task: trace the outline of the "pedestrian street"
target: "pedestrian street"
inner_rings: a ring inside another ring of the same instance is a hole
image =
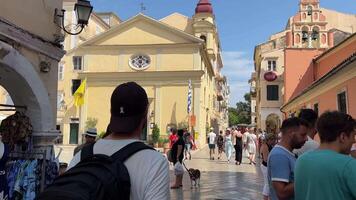
[[[248,164],[248,161],[245,157],[242,164],[238,166],[233,162],[227,163],[225,154],[222,156],[222,160],[217,160],[217,154],[215,154],[215,160],[209,160],[209,149],[206,147],[192,155],[192,160],[185,161],[187,168],[199,169],[201,172],[201,178],[200,187],[191,189],[191,185],[188,173],[185,172],[183,180],[183,188],[179,189],[171,190],[171,199],[216,199],[230,199],[249,200],[262,199],[261,191],[263,186],[263,177],[259,167],[259,161],[256,166]],[[171,165],[171,171],[170,175],[172,184],[174,179],[173,168]]]

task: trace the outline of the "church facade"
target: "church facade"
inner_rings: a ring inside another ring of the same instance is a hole
[[[141,13],[125,21],[120,20],[114,13],[93,13],[87,31],[76,37],[70,36],[66,38],[65,45],[67,52],[61,62],[59,70],[57,127],[63,134],[63,145],[74,146],[81,142],[81,135],[85,130],[85,125],[88,120],[97,120],[96,127],[99,133],[106,130],[110,117],[110,96],[116,86],[125,82],[134,81],[141,85],[147,92],[149,100],[149,106],[147,127],[141,135],[141,140],[149,140],[154,123],[159,127],[161,135],[166,135],[170,128],[178,128],[187,127],[194,132],[194,136],[199,146],[205,144],[207,131],[211,126],[216,131],[224,129],[228,126],[227,110],[229,90],[226,78],[220,73],[223,66],[219,38],[212,6],[209,1],[201,0],[197,5],[194,16],[190,18],[176,12],[158,21]],[[84,97],[84,105],[80,107],[75,107],[73,95],[83,80],[86,80],[86,89]],[[190,109],[188,113],[188,95],[189,87],[192,95]],[[68,16],[67,20],[71,20],[72,16]]]

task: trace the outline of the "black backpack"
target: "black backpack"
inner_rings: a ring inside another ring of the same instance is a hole
[[[93,148],[94,144],[88,145],[83,148],[81,154],[81,161],[74,167],[55,179],[52,185],[45,189],[45,191],[40,194],[38,200],[109,200],[113,199],[122,200],[130,200],[130,177],[127,169],[123,162],[137,152],[146,149],[154,149],[141,142],[134,142],[124,147],[117,152],[110,156],[99,154],[93,154]]]

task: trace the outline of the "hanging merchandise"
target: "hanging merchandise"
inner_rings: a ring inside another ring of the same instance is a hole
[[[0,109],[0,111],[16,111],[14,115],[9,116],[1,122],[0,131],[2,142],[0,139],[0,200],[33,200],[58,176],[59,170],[59,164],[54,155],[53,145],[41,145],[33,146],[32,130],[33,130],[30,120],[23,112],[27,110],[26,106],[10,105],[0,104],[0,107],[5,107],[5,109]]]
[[[9,190],[9,200],[32,200],[36,199],[37,195],[48,185],[52,183],[54,179],[58,176],[58,167],[56,162],[52,158],[52,156],[49,158],[45,156],[53,154],[47,154],[47,152],[43,150],[33,150],[30,152],[11,152],[10,157],[11,161],[8,162],[7,167],[7,183]]]
[[[0,139],[0,198],[1,200],[6,199],[8,199],[8,189],[6,167],[6,163],[8,159],[9,149],[7,145],[5,145]]]
[[[17,144],[27,146],[29,142],[29,139],[32,133],[32,126],[30,122],[30,119],[22,112],[17,111],[16,113],[8,117],[1,122],[0,129],[0,134],[1,132],[3,142],[9,145],[11,149],[12,150],[13,150],[15,145]]]

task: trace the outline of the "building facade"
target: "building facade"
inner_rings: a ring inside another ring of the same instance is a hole
[[[288,20],[286,28],[282,31],[271,36],[268,41],[255,47],[254,60],[255,61],[256,87],[253,88],[252,97],[256,99],[256,108],[255,110],[257,127],[268,132],[279,132],[279,128],[282,120],[285,116],[280,109],[289,99],[295,95],[295,91],[305,83],[308,77],[303,76],[308,68],[303,66],[310,64],[310,60],[342,41],[356,31],[356,16],[351,14],[346,14],[322,8],[321,9],[319,0],[301,0],[299,3],[299,12]],[[287,61],[286,52],[294,51],[297,56],[293,56],[290,52]],[[290,65],[288,75],[286,72],[286,65]]]
[[[328,110],[337,110],[351,115],[356,118],[356,105],[352,102],[356,102],[356,34],[354,34],[336,46],[330,49],[314,59],[310,59],[308,64],[303,66],[307,69],[303,75],[305,77],[309,77],[300,82],[296,88],[295,93],[282,107],[281,110],[289,116],[296,115],[300,109],[305,108],[313,109],[320,114]],[[290,57],[301,56],[296,54],[296,52],[286,52],[286,57]],[[286,69],[287,75],[292,66],[288,65],[287,64]]]
[[[142,132],[141,140],[149,140],[152,130],[153,124],[157,124],[162,135],[166,135],[172,127],[191,127],[198,145],[203,145],[206,141],[206,130],[212,126],[216,131],[226,128],[228,123],[227,110],[229,90],[226,78],[221,74],[222,62],[220,43],[212,6],[209,1],[201,0],[197,5],[195,14],[191,19],[176,12],[160,20],[154,19],[141,13],[125,21],[121,21],[118,17],[111,13],[94,13],[88,26],[87,35],[81,34],[77,37],[67,36],[65,43],[67,53],[61,62],[58,87],[58,113],[57,124],[63,135],[63,147],[69,149],[73,148],[82,141],[81,133],[85,131],[85,123],[91,119],[96,119],[99,133],[106,130],[110,117],[110,97],[113,90],[118,84],[130,81],[138,82],[146,91],[149,99],[149,107],[147,128]],[[74,105],[73,94],[81,83],[86,78],[86,87],[84,105],[79,108]],[[191,113],[187,113],[189,84],[190,80],[192,96]],[[114,20],[113,24],[107,24],[110,17]]]
[[[28,1],[14,0],[1,3],[0,10],[0,95],[1,112],[2,119],[18,110],[28,116],[33,127],[33,140],[34,144],[52,144],[52,141],[60,134],[56,129],[56,112],[57,90],[57,69],[58,63],[65,53],[62,49],[61,40],[62,34],[58,24],[54,23],[54,15],[56,9],[62,9],[62,1],[53,1],[47,0],[41,1],[33,0]],[[13,111],[3,111],[8,109]]]

